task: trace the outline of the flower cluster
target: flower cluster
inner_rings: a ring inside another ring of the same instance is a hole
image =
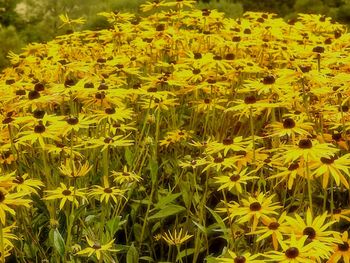
[[[194,1],[186,0],[168,1],[147,1],[141,8],[145,16],[121,12],[101,13],[110,23],[108,30],[73,32],[43,44],[35,43],[27,46],[21,54],[10,53],[11,65],[0,74],[0,235],[1,261],[11,255],[19,260],[25,258],[29,261],[59,257],[65,262],[80,262],[85,255],[93,262],[110,262],[142,259],[148,261],[195,262],[317,262],[350,262],[350,249],[347,229],[350,223],[349,197],[350,163],[349,143],[350,117],[350,36],[344,26],[320,15],[300,14],[298,18],[287,22],[269,13],[246,12],[240,19],[230,19],[215,10],[196,10]],[[83,23],[82,19],[73,20],[62,14],[63,26]]]

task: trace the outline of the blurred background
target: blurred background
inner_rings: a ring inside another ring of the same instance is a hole
[[[59,14],[67,14],[71,18],[84,17],[87,21],[80,29],[85,29],[96,30],[105,28],[109,25],[104,18],[97,15],[98,12],[105,11],[117,11],[140,13],[139,8],[140,4],[145,3],[147,0],[36,0],[0,0],[0,70],[8,65],[7,55],[9,51],[17,52],[28,43],[35,42],[43,42],[48,41],[57,35],[64,34],[67,29],[60,28],[61,22],[59,18]],[[342,23],[350,25],[350,0],[263,0],[259,1],[253,0],[198,0],[197,6],[201,9],[204,8],[216,9],[224,12],[230,17],[238,17],[246,11],[263,11],[276,13],[287,20],[295,17],[297,13],[314,13],[323,14],[329,16]]]

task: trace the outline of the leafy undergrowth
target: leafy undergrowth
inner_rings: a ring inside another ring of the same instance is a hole
[[[154,1],[141,6],[146,15],[141,17],[126,13],[102,13],[111,24],[109,30],[74,32],[44,44],[30,44],[20,55],[10,54],[12,66],[4,70],[0,79],[1,127],[0,161],[1,165],[0,190],[0,234],[1,262],[6,258],[19,262],[173,262],[341,262],[349,262],[350,253],[348,231],[350,219],[349,198],[350,160],[349,147],[350,37],[345,27],[324,16],[300,14],[297,20],[286,22],[270,13],[246,13],[239,20],[229,19],[215,10],[199,10],[192,8],[194,1],[183,0],[174,2]],[[83,22],[62,15],[62,21],[69,26]]]

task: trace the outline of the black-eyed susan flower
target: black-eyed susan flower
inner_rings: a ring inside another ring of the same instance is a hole
[[[263,226],[258,227],[256,231],[251,232],[248,234],[258,235],[257,239],[255,240],[258,242],[267,238],[271,236],[272,240],[273,248],[278,251],[279,243],[284,241],[283,235],[289,235],[291,231],[291,227],[290,225],[286,220],[287,215],[286,212],[283,212],[278,219],[272,217],[267,219]]]
[[[306,213],[306,218],[304,219],[299,215],[295,213],[295,219],[291,217],[286,218],[287,222],[291,225],[293,234],[294,232],[297,237],[307,236],[309,242],[314,243],[317,248],[324,251],[324,253],[329,253],[331,245],[336,241],[333,236],[336,232],[328,229],[336,222],[334,221],[326,222],[327,216],[327,212],[324,213],[313,218],[310,207]]]
[[[26,199],[25,196],[28,192],[18,192],[12,193],[8,192],[4,189],[0,189],[0,218],[1,224],[5,225],[6,223],[6,212],[9,212],[12,216],[16,215],[16,211],[12,208],[15,206],[19,206],[30,207],[31,200],[30,199]]]
[[[128,168],[129,167],[125,166],[123,167],[123,171],[112,171],[112,173],[111,173],[114,178],[113,181],[119,184],[128,183],[132,183],[139,182],[143,179],[133,171],[128,170]]]
[[[238,193],[242,193],[242,185],[246,185],[248,180],[258,179],[259,177],[252,175],[253,173],[254,175],[254,171],[250,171],[249,173],[247,168],[241,171],[234,171],[226,173],[223,174],[217,177],[214,177],[215,182],[220,185],[218,189],[218,191],[223,189],[227,189],[230,191],[234,188]]]
[[[101,202],[108,203],[112,200],[116,203],[118,202],[118,198],[123,197],[125,198],[124,194],[126,190],[122,190],[115,187],[102,187],[98,185],[94,185],[89,191],[89,193],[88,195],[93,197],[97,199]]]
[[[189,235],[188,232],[183,233],[183,230],[182,227],[178,233],[176,229],[172,233],[169,231],[162,234],[162,238],[169,246],[173,245],[176,246],[180,245],[184,243],[192,237],[193,237],[193,235]]]
[[[322,182],[322,186],[325,190],[328,186],[329,180],[330,175],[333,178],[337,186],[344,185],[349,190],[349,186],[347,178],[343,175],[349,175],[350,163],[350,154],[346,154],[338,158],[336,155],[327,157],[322,157],[318,160],[316,160],[310,165],[310,169],[313,169],[312,173],[316,178],[321,176]]]
[[[255,231],[260,221],[267,225],[269,220],[271,216],[279,214],[277,211],[283,206],[278,205],[278,202],[273,202],[274,195],[269,196],[265,196],[263,193],[259,193],[256,197],[252,196],[247,196],[249,197],[241,200],[242,206],[237,203],[231,204],[227,204],[229,208],[218,209],[218,211],[223,212],[228,212],[228,217],[232,219],[236,218],[236,222],[242,224],[247,222],[251,224],[251,231]]]
[[[60,186],[58,187],[54,190],[46,190],[46,196],[41,199],[46,200],[60,200],[59,209],[62,210],[67,201],[70,202],[78,208],[79,204],[78,198],[82,199],[86,199],[85,194],[82,189],[76,189],[75,187],[71,186],[67,187],[64,183],[60,183]]]
[[[88,172],[92,169],[92,165],[91,167],[88,162],[82,163],[79,161],[73,161],[70,159],[66,159],[64,163],[59,167],[59,171],[64,175],[68,177],[75,178],[83,177],[84,176],[88,174]]]
[[[86,237],[87,242],[89,246],[89,247],[86,248],[77,252],[76,255],[85,255],[88,257],[90,257],[95,254],[97,259],[100,260],[102,257],[103,259],[104,254],[111,252],[116,252],[120,250],[114,249],[112,248],[114,243],[114,239],[113,239],[105,244],[104,245],[96,241],[91,240],[90,238]]]
[[[269,251],[263,255],[267,258],[264,260],[268,261],[284,263],[294,263],[298,262],[309,263],[320,262],[320,260],[326,258],[326,255],[324,255],[323,251],[319,252],[315,247],[313,243],[306,243],[307,237],[308,236],[304,236],[299,239],[298,240],[294,234],[292,234],[289,240],[280,243],[283,251]]]
[[[297,146],[293,146],[289,147],[285,146],[286,151],[283,154],[283,159],[285,163],[291,163],[299,159],[307,161],[316,160],[322,157],[329,157],[334,155],[339,150],[331,144],[327,143],[320,143],[317,141],[306,138],[307,139],[300,139]]]
[[[340,241],[333,245],[333,250],[331,255],[327,261],[327,263],[333,263],[342,262],[346,263],[350,262],[350,241],[348,238],[348,231],[344,231],[342,234],[338,233],[335,234],[336,238]]]
[[[228,252],[228,255],[224,257],[219,257],[215,259],[217,261],[215,262],[226,263],[232,262],[237,263],[261,263],[264,261],[257,259],[261,256],[258,254],[251,254],[250,252],[246,252],[238,254],[231,250],[226,251]]]
[[[13,183],[13,190],[14,188],[16,192],[26,192],[29,194],[33,194],[31,193],[38,194],[38,190],[45,186],[44,185],[43,182],[37,179],[35,179],[29,178],[29,174],[25,174],[21,175],[18,175],[14,177],[12,181]]]

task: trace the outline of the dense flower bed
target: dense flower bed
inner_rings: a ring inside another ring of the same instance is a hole
[[[61,36],[45,44],[30,44],[20,55],[10,54],[12,66],[4,70],[0,77],[1,130],[0,145],[0,237],[1,259],[11,257],[19,262],[87,262],[87,257],[93,262],[247,262],[341,262],[349,262],[350,255],[348,233],[350,217],[349,200],[350,159],[349,148],[350,37],[345,27],[324,16],[300,14],[297,20],[286,22],[272,14],[247,12],[241,19],[233,20],[214,10],[199,10],[192,8],[194,1],[180,0],[174,2],[154,1],[141,6],[144,12],[153,11],[151,15],[140,17],[127,13],[101,13],[112,24],[108,30],[75,32]],[[70,26],[84,21],[63,16],[61,21]]]

